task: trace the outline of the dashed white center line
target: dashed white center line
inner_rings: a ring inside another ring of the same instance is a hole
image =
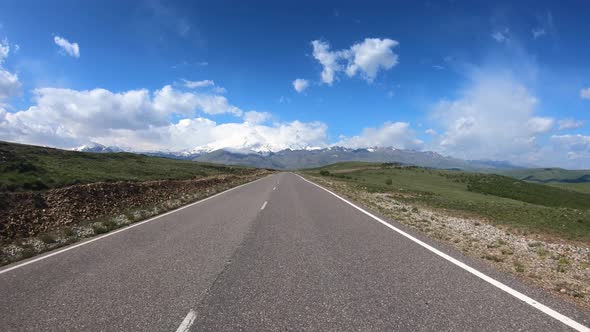
[[[190,328],[196,318],[196,313],[192,310],[191,309],[175,332],[185,332],[189,331]]]
[[[261,207],[260,210],[262,210],[266,207],[267,203],[267,201],[265,201]]]

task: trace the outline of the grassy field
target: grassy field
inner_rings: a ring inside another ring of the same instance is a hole
[[[77,152],[3,142],[0,142],[0,191],[40,190],[82,183],[89,183],[101,181],[115,181],[124,180],[139,181],[169,179],[185,179],[222,174],[235,174],[248,170],[242,167],[234,167],[155,157],[126,153],[109,153],[105,154]]]
[[[430,169],[414,167],[401,167],[393,165],[349,162],[303,171],[309,174],[346,182],[363,191],[392,193],[401,200],[447,210],[484,217],[494,223],[508,226],[521,232],[547,234],[565,239],[590,243],[590,193],[568,190],[559,187],[516,180],[505,176]]]

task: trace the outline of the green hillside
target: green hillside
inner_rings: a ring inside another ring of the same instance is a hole
[[[344,163],[304,171],[309,175],[322,176],[334,180],[347,182],[358,190],[391,193],[398,199],[443,209],[482,216],[495,223],[506,225],[528,232],[549,234],[564,238],[590,242],[590,193],[577,192],[543,184],[531,183],[499,175],[463,172],[414,167],[401,167],[389,164],[353,163]]]
[[[166,179],[184,179],[222,174],[247,172],[247,168],[226,166],[163,158],[127,153],[87,153],[70,151],[4,142],[0,142],[0,191],[40,190],[82,183],[125,180],[140,181]]]

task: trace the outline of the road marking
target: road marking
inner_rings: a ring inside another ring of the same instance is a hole
[[[276,189],[276,187],[273,187],[273,191],[277,190]]]
[[[192,310],[191,309],[175,332],[185,332],[189,331],[190,328],[196,318],[196,313]]]
[[[268,201],[265,201],[261,207],[260,210],[264,210],[265,206],[266,208],[267,202]]]
[[[0,275],[16,269],[51,257],[68,251],[91,243],[105,238],[130,229],[136,227],[182,210],[201,203],[211,199],[247,185],[255,183],[268,177],[268,176],[262,178],[237,186],[216,194],[173,210],[151,218],[119,229],[105,234],[62,249],[56,251],[7,268],[0,270]]]
[[[380,223],[421,246],[448,261],[474,275],[507,293],[528,304],[546,314],[578,331],[590,332],[589,328],[558,312],[548,307],[502,283],[460,261],[444,253],[385,221],[351,202],[335,193],[313,182],[306,179],[300,175],[295,174],[305,181],[318,187],[324,190]]]

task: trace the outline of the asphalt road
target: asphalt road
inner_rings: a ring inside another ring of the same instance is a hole
[[[329,193],[291,173],[280,173],[246,185],[170,214],[71,249],[25,265],[17,264],[0,269],[0,331],[232,331],[326,330],[387,331],[563,331],[585,330],[590,324],[590,315],[476,261],[392,222],[393,227],[406,232],[415,239],[403,235]],[[502,286],[494,285],[457,264],[464,263],[497,283],[541,303],[547,307],[526,303]],[[416,238],[420,240],[460,262],[454,262],[417,243]]]

